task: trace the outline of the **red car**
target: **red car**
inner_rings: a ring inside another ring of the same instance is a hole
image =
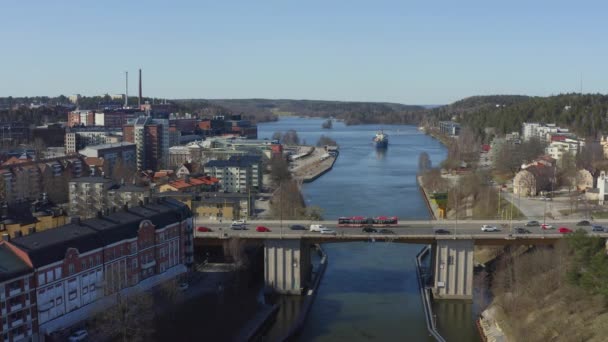
[[[258,226],[256,229],[257,232],[270,232],[272,231],[268,228],[264,226]]]
[[[212,229],[202,226],[198,226],[200,227],[197,227],[197,231],[200,232],[212,232]]]
[[[558,229],[559,233],[566,234],[571,233],[574,231],[570,229],[565,227],[561,227]]]

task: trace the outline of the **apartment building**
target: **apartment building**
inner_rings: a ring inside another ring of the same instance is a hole
[[[95,126],[95,111],[91,110],[75,110],[68,113],[67,123],[69,127],[80,126]]]
[[[101,127],[88,127],[84,128],[71,128],[66,131],[65,136],[65,145],[66,153],[74,153],[88,146],[91,146],[103,144],[117,143],[122,141],[122,131],[119,129],[108,129]]]
[[[136,162],[138,170],[157,170],[165,168],[168,164],[170,141],[168,119],[155,119],[151,117],[140,117],[123,127],[123,138],[125,142],[136,143]]]
[[[238,160],[214,160],[207,162],[204,166],[204,173],[220,180],[220,184],[222,189],[228,192],[239,192],[244,193],[252,190],[253,184],[252,180],[253,176],[252,168],[249,162]]]
[[[111,144],[104,144],[86,147],[78,152],[80,154],[90,158],[102,158],[104,161],[104,167],[108,170],[112,170],[117,161],[120,160],[126,167],[135,167],[137,158],[136,151],[136,143],[122,142],[121,143]]]
[[[461,128],[459,124],[455,122],[451,121],[442,121],[440,122],[439,123],[439,128],[441,133],[451,136],[458,136],[460,133]]]

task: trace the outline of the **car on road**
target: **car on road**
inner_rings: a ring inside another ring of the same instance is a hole
[[[318,232],[322,234],[332,235],[336,235],[338,233],[334,230],[326,227],[321,227]]]
[[[434,231],[435,234],[442,235],[448,235],[452,233],[448,230],[443,228],[435,228]]]
[[[294,225],[291,225],[289,228],[292,230],[306,230],[306,227],[302,225],[297,225],[298,224]]]
[[[579,221],[576,225],[579,226],[588,226],[592,224],[587,220],[583,220]]]
[[[593,225],[592,230],[592,231],[597,232],[604,232],[605,230],[603,226],[599,225]]]
[[[372,227],[364,227],[362,230],[362,232],[367,233],[377,233],[378,231],[378,230]]]
[[[393,234],[394,236],[395,232],[393,230],[389,229],[382,229],[378,232],[381,234],[385,234],[389,235]]]
[[[237,224],[244,225],[248,224],[246,222],[246,220],[242,219],[238,220],[236,220],[232,221],[232,224]]]
[[[486,232],[496,232],[500,230],[495,226],[489,225],[488,225],[483,225],[482,224],[481,231]]]
[[[202,226],[198,226],[200,227],[197,227],[197,231],[200,232],[212,232],[213,230],[207,227]]]
[[[518,227],[514,228],[515,233],[518,234],[528,234],[532,233],[527,229],[522,227]]]
[[[530,227],[535,226],[540,226],[540,222],[538,221],[532,220],[534,221],[528,221],[526,224],[526,226]]]
[[[271,231],[268,227],[262,226],[257,226],[256,229],[257,232],[271,232]]]
[[[310,227],[310,231],[313,232],[319,232],[324,228],[328,228],[320,224],[311,224]]]
[[[558,232],[564,234],[573,233],[573,230],[566,227],[560,227],[558,230]]]
[[[74,342],[85,341],[88,337],[88,332],[84,329],[82,329],[75,332],[68,337],[68,341],[70,342]]]
[[[246,230],[246,226],[244,224],[232,223],[230,227],[231,229],[236,230]]]
[[[179,284],[179,290],[183,292],[184,291],[185,291],[189,288],[189,284],[185,282]]]
[[[545,224],[545,223],[541,225],[541,229],[546,230],[553,229],[555,228],[551,225],[549,224]]]

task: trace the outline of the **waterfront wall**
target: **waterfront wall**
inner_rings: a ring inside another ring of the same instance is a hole
[[[432,203],[430,201],[426,191],[422,185],[422,181],[420,176],[417,176],[417,181],[419,188],[424,200],[427,207],[428,211],[431,216],[432,220],[437,220],[437,214],[439,213],[436,213]]]
[[[328,165],[318,172],[311,176],[307,177],[302,180],[303,183],[308,183],[312,182],[331,170],[336,161],[338,157],[338,155],[334,156],[336,157],[331,157],[325,161]]]
[[[417,254],[416,259],[416,269],[419,286],[421,297],[423,304],[427,329],[432,336],[439,342],[445,342],[445,340],[440,334],[437,329],[435,322],[434,315],[432,309],[430,294],[430,290],[425,285],[426,281],[422,274],[422,259],[428,254],[431,249],[430,245],[427,245]]]
[[[293,324],[290,329],[286,336],[279,341],[296,341],[298,336],[300,333],[308,316],[309,312],[316,297],[319,284],[321,279],[322,279],[326,269],[328,260],[327,255],[323,250],[320,245],[317,245],[318,250],[321,255],[321,260],[318,272],[315,278],[311,287],[307,293],[298,317]]]

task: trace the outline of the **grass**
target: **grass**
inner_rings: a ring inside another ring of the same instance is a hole
[[[594,219],[608,219],[608,212],[604,212],[606,211],[602,212],[593,212],[592,215]]]

